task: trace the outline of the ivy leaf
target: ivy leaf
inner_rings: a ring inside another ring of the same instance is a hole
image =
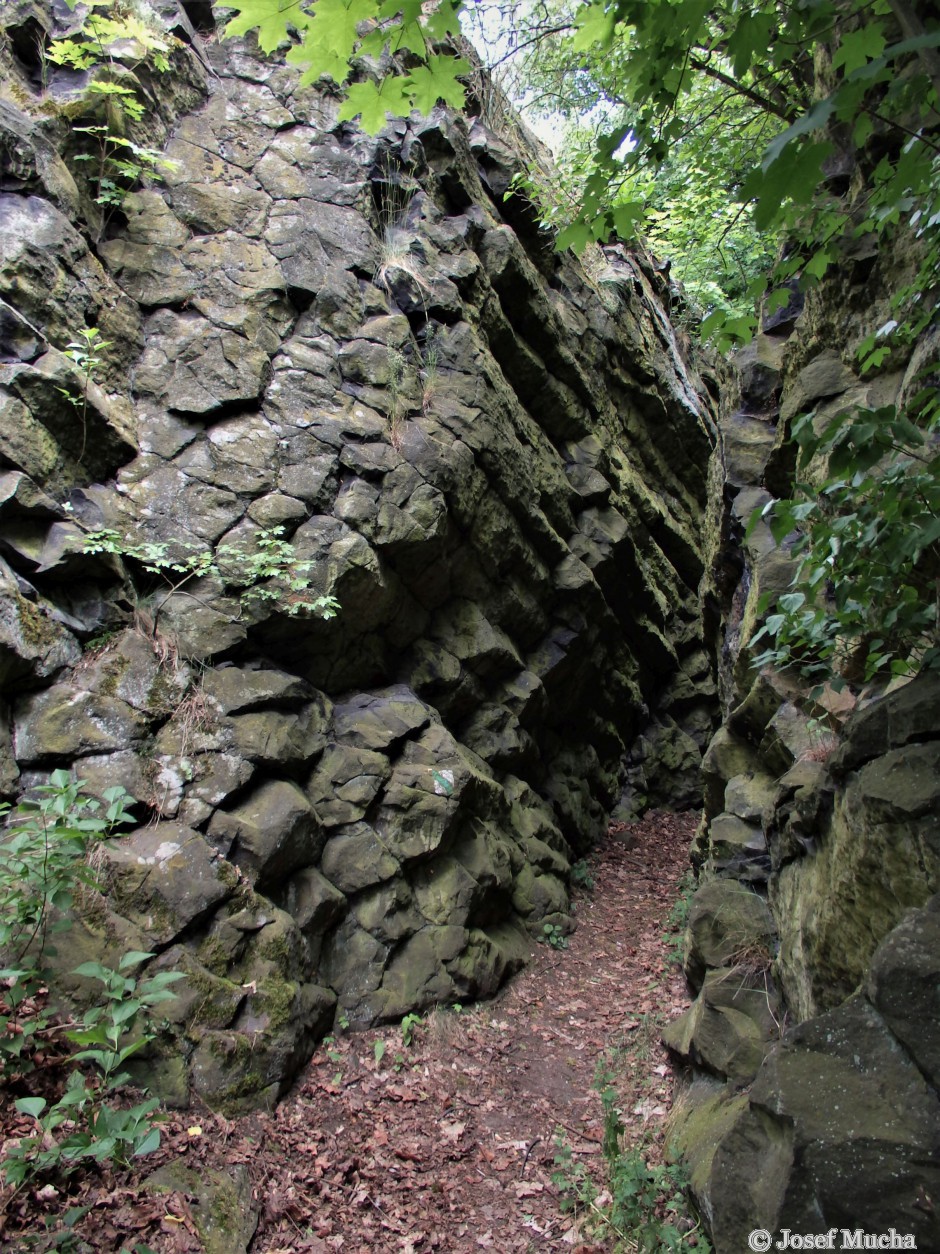
[[[429,58],[427,65],[413,70],[406,80],[413,107],[425,116],[430,113],[439,100],[459,110],[464,105],[465,93],[463,85],[457,81],[458,76],[468,74],[472,68],[466,60],[446,55],[434,55]]]

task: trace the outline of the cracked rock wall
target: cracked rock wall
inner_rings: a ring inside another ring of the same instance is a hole
[[[0,783],[11,797],[65,765],[97,791],[120,782],[137,798],[141,827],[108,846],[107,894],[73,931],[70,957],[146,948],[187,973],[168,1034],[146,1064],[149,1083],[181,1102],[193,1091],[229,1109],[274,1099],[338,1010],[360,1026],[443,1002],[487,996],[524,961],[546,922],[569,928],[568,871],[617,808],[627,816],[650,802],[696,802],[699,757],[712,728],[716,693],[700,586],[714,435],[708,394],[668,323],[668,289],[646,256],[616,247],[596,251],[587,266],[553,253],[524,200],[504,197],[526,139],[441,110],[368,137],[336,119],[337,102],[245,44],[199,35],[172,2],[159,11],[178,41],[169,76],[134,71],[151,101],[144,134],[173,164],[106,218],[76,174],[75,136],[56,105],[82,100],[82,83],[59,73],[42,91],[29,49],[53,30],[47,8],[22,0],[4,13],[0,242],[0,675]],[[243,601],[214,573],[172,591],[133,562],[83,552],[83,532],[103,526],[177,554],[243,545],[278,527],[312,569],[315,592],[337,596],[341,611],[329,621],[290,612],[289,599]],[[76,379],[62,348],[87,326],[108,340],[82,410],[62,399]]]

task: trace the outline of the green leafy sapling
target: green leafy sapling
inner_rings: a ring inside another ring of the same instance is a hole
[[[76,338],[69,342],[62,354],[72,363],[79,378],[80,388],[78,397],[68,388],[56,388],[79,414],[82,427],[82,439],[78,459],[80,463],[84,457],[87,443],[87,416],[90,386],[102,364],[102,353],[112,346],[112,342],[104,339],[96,326],[79,329]]]
[[[85,858],[93,842],[106,836],[118,826],[133,820],[126,808],[129,799],[123,787],[108,789],[101,802],[82,793],[82,781],[75,781],[64,770],[53,771],[48,784],[39,786],[13,809],[0,805],[0,814],[8,814],[8,825],[0,840],[0,957],[3,961],[0,978],[6,986],[2,999],[6,1009],[0,1012],[0,1076],[31,1070],[31,1046],[50,1029],[51,1014],[43,1008],[42,991],[50,978],[44,961],[52,949],[49,937],[69,927],[69,914],[77,889],[95,880]]]
[[[148,1019],[153,1007],[174,998],[169,986],[183,977],[181,972],[163,971],[141,980],[129,972],[155,956],[150,952],[131,951],[122,956],[117,971],[96,962],[86,962],[74,970],[73,974],[100,982],[102,986],[100,1002],[84,1013],[81,1026],[65,1033],[69,1040],[84,1047],[75,1056],[76,1061],[89,1061],[98,1069],[104,1089],[112,1090],[128,1082],[129,1074],[120,1069],[129,1058],[154,1039],[152,1031],[136,1031],[140,1021]]]
[[[15,1186],[43,1171],[70,1171],[82,1159],[126,1161],[158,1147],[157,1100],[149,1098],[127,1110],[112,1104],[107,1098],[129,1080],[123,1064],[156,1037],[151,1020],[153,1009],[173,996],[169,988],[183,974],[164,970],[142,979],[132,972],[153,955],[135,950],[123,956],[116,971],[95,962],[84,963],[73,974],[101,983],[101,995],[79,1016],[64,1022],[49,1009],[44,995],[55,992],[55,977],[45,961],[54,953],[49,937],[69,927],[77,891],[99,887],[88,856],[94,843],[134,819],[127,807],[131,799],[121,786],[106,790],[101,802],[82,793],[84,784],[60,769],[14,808],[0,807],[9,818],[0,842],[0,955],[6,965],[0,971],[0,1077],[25,1079],[33,1068],[32,1055],[38,1042],[52,1036],[83,1046],[71,1061],[76,1064],[58,1101],[35,1095],[17,1098],[14,1109],[36,1122],[36,1132],[7,1145],[0,1173],[6,1182]],[[89,1078],[78,1065],[93,1069]]]
[[[214,576],[239,592],[243,610],[255,602],[273,606],[292,617],[308,613],[328,620],[336,616],[340,603],[331,595],[314,593],[311,589],[313,562],[299,558],[293,545],[283,537],[283,527],[256,532],[252,538],[253,548],[245,545],[221,545],[213,549],[197,549],[177,540],[172,551],[169,542],[136,541],[112,529],[100,529],[87,532],[84,541],[84,552],[110,554],[139,563],[147,573],[158,576],[169,586],[153,613],[155,631],[161,609],[174,594],[187,591],[187,585],[207,576]]]
[[[49,62],[90,75],[83,99],[95,121],[72,126],[72,133],[89,136],[95,151],[75,154],[73,161],[93,165],[91,180],[95,186],[97,204],[118,208],[134,184],[143,176],[160,177],[161,171],[175,165],[155,150],[137,142],[127,133],[132,124],[141,122],[147,111],[139,89],[120,80],[125,62],[136,68],[145,64],[162,74],[169,69],[171,52],[178,41],[163,28],[156,16],[146,5],[135,5],[118,0],[83,0],[80,28],[64,38],[53,40],[44,53]],[[77,0],[66,0],[72,10],[77,7]]]

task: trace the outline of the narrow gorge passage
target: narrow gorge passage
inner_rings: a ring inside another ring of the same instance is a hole
[[[229,1120],[205,1110],[171,1114],[161,1151],[145,1160],[137,1178],[111,1172],[77,1186],[73,1204],[91,1207],[75,1231],[95,1254],[147,1245],[158,1254],[201,1251],[195,1223],[210,1207],[220,1211],[219,1254],[247,1248],[251,1254],[386,1254],[556,1250],[598,1254],[610,1246],[592,1242],[574,1215],[564,1212],[553,1177],[559,1135],[603,1189],[603,1112],[595,1083],[602,1068],[614,1071],[628,1146],[648,1137],[658,1146],[674,1083],[659,1036],[663,1025],[689,1005],[684,980],[674,960],[675,910],[697,816],[652,813],[635,826],[609,834],[590,859],[594,890],[577,892],[577,927],[566,950],[538,945],[532,962],[493,1002],[435,1013],[416,1025],[407,1046],[400,1026],[344,1035],[324,1042],[277,1111]],[[64,1198],[23,1195],[8,1211],[4,1249],[16,1249],[17,1211],[25,1233],[40,1228],[39,1207],[61,1216]],[[238,1185],[225,1196],[204,1191],[225,1174]],[[144,1181],[153,1177],[171,1191],[156,1195]]]

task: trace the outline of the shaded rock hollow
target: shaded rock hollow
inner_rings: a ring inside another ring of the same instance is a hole
[[[26,3],[4,16],[6,93],[0,116],[6,163],[0,203],[0,429],[3,433],[0,652],[4,689],[0,776],[11,797],[65,765],[97,791],[119,782],[140,801],[141,828],[109,845],[107,898],[74,929],[74,954],[151,950],[188,974],[169,1034],[146,1064],[149,1082],[179,1102],[193,1092],[228,1109],[274,1099],[338,1011],[356,1025],[392,1020],[435,1003],[487,996],[524,961],[546,922],[568,928],[568,874],[618,805],[625,814],[677,795],[693,805],[715,703],[703,540],[716,443],[709,394],[668,324],[668,289],[642,252],[599,248],[586,266],[553,252],[523,198],[503,198],[527,140],[439,110],[370,138],[336,119],[337,102],[245,44],[201,39],[173,4],[160,9],[176,40],[169,76],[137,74],[153,105],[144,126],[173,164],[106,220],[75,171],[72,132],[43,102],[81,90],[55,77],[44,97],[23,58],[23,30],[50,17]],[[174,591],[135,562],[84,553],[82,532],[103,527],[181,555],[251,546],[276,531],[311,568],[314,592],[339,599],[335,619],[293,613],[289,590],[274,600],[242,599],[224,566]],[[89,326],[107,341],[80,406],[62,398],[77,382],[63,349]]]

